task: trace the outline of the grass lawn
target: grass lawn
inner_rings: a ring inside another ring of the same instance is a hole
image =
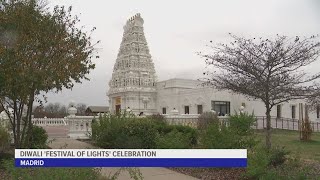
[[[281,130],[276,129],[272,130],[272,146],[278,146],[282,147],[283,146],[292,153],[297,155],[303,159],[307,160],[318,161],[320,162],[320,133],[313,133],[311,138],[312,140],[308,142],[300,141],[299,138],[299,132],[297,131]],[[265,143],[265,134],[262,130],[257,132],[259,138],[261,141],[261,143]]]

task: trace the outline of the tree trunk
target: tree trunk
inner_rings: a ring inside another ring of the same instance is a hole
[[[27,118],[26,116],[24,120],[23,118],[24,126],[23,127],[21,141],[21,145],[22,143],[25,148],[26,146],[25,145],[25,141],[26,131],[28,128],[28,123]],[[29,109],[28,107],[27,112],[28,114]]]
[[[17,99],[16,101],[15,99],[13,105],[14,111],[13,118],[16,123],[15,131],[12,133],[16,133],[16,138],[14,144],[15,144],[15,148],[19,148],[17,149],[21,148],[20,140],[21,136],[20,131],[20,126],[21,120],[18,115]]]
[[[27,125],[27,132],[25,138],[25,147],[29,148],[30,144],[29,140],[32,135],[32,117],[31,117],[33,105],[34,99],[34,90],[33,92],[30,96],[29,98],[28,107],[26,119]]]
[[[269,107],[265,107],[267,108],[266,113],[267,120],[266,135],[266,146],[269,151],[271,148],[271,117],[270,112],[271,114],[271,108]]]

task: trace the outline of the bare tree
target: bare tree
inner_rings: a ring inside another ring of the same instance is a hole
[[[231,90],[236,93],[242,94],[250,98],[259,99],[265,104],[267,120],[266,137],[266,144],[267,148],[271,149],[271,119],[270,112],[273,107],[284,102],[295,99],[301,99],[309,96],[313,91],[316,80],[320,78],[319,74],[308,75],[303,71],[303,67],[315,62],[319,56],[320,52],[320,44],[317,40],[317,36],[306,37],[302,38],[298,37],[292,38],[277,35],[273,40],[258,38],[248,39],[230,34],[233,40],[230,44],[223,44],[209,45],[212,49],[214,53],[199,53],[200,56],[206,59],[207,66],[213,65],[218,70],[215,72],[204,72],[210,78],[205,78],[207,83],[215,88],[222,90]]]
[[[85,115],[85,110],[86,112],[87,105],[83,103],[79,103],[76,105],[77,111],[77,115]]]
[[[59,116],[62,117],[66,117],[67,115],[67,109],[65,105],[62,105],[59,110]]]
[[[53,113],[51,114],[55,113],[55,108],[56,108],[54,104],[52,103],[50,103],[44,107],[45,112],[49,113]]]
[[[52,118],[62,118],[66,116],[67,116],[67,111],[66,106],[58,103],[52,104],[53,103],[49,103],[49,104],[43,107],[44,106],[37,106],[33,108],[33,112],[34,118],[45,118],[43,117]]]

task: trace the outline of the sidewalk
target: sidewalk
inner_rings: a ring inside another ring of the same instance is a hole
[[[139,168],[142,175],[145,180],[195,180],[198,178],[196,178],[179,173],[165,168],[150,168],[142,167],[144,168]],[[55,138],[50,144],[49,142],[49,147],[56,149],[98,149],[90,144],[73,139],[67,138]],[[109,175],[112,175],[116,173],[120,168],[102,168],[101,172],[104,177],[109,177]],[[122,171],[118,177],[118,180],[129,180],[130,176],[129,172],[125,171]]]

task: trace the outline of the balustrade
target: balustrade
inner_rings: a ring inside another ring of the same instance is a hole
[[[32,121],[33,125],[42,126],[65,126],[66,124],[66,122],[64,118],[33,118]]]
[[[84,139],[89,138],[88,134],[90,134],[92,130],[92,120],[95,118],[92,116],[70,116],[63,118],[33,118],[32,121],[33,125],[44,127],[46,130],[52,128],[57,129],[62,128],[68,132],[64,132],[64,135],[73,138]],[[179,125],[190,126],[196,129],[199,115],[188,114],[190,115],[164,115],[164,116],[169,125]],[[271,117],[271,127],[274,128],[292,130],[299,130],[299,124],[301,121],[293,119],[279,118]],[[258,129],[262,129],[266,128],[266,117],[256,117],[256,121],[252,128]],[[312,128],[314,132],[320,132],[320,122],[310,122]],[[220,122],[222,124],[229,125],[228,116],[219,116]],[[1,121],[2,125],[7,122],[3,118]]]

